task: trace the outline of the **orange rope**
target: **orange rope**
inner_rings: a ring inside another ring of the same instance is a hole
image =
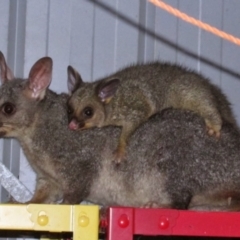
[[[199,20],[195,19],[196,18],[191,17],[175,8],[174,8],[167,4],[161,1],[157,0],[149,0],[149,2],[150,2],[156,6],[157,6],[163,9],[177,17],[181,18],[183,20],[199,27],[214,34],[218,36],[234,43],[238,45],[240,45],[240,39],[233,36],[234,35],[227,34],[227,33],[209,25],[209,24],[204,23]]]

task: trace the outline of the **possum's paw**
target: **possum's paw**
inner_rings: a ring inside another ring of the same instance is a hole
[[[150,201],[148,202],[141,207],[143,208],[159,208],[159,206],[156,202]]]
[[[173,207],[169,204],[160,204],[154,201],[150,201],[146,203],[141,206],[141,208],[148,208],[146,209],[151,208],[164,208],[166,209],[171,208]]]

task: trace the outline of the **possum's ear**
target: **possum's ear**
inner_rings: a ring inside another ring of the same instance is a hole
[[[97,94],[101,101],[107,104],[108,103],[109,103],[112,98],[115,94],[120,84],[120,80],[118,79],[112,79],[108,81],[100,84],[99,85],[97,88]]]
[[[0,78],[2,83],[6,82],[6,81],[14,79],[14,76],[12,72],[9,67],[8,67],[4,56],[2,52],[0,52]]]
[[[32,66],[32,67],[29,74],[29,77],[26,83],[25,94],[30,98],[42,100],[45,96],[46,91],[51,82],[52,78],[52,70],[53,62],[51,58],[49,57],[44,57],[40,59]]]
[[[83,81],[80,75],[77,70],[73,68],[73,67],[69,65],[67,70],[68,76],[68,89],[70,94],[74,92],[74,91],[80,87],[83,82]]]

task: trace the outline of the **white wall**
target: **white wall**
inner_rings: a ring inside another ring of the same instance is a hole
[[[0,0],[0,49],[5,55],[16,76],[21,77],[27,77],[30,68],[37,59],[46,55],[52,57],[54,61],[53,81],[51,85],[52,89],[58,92],[67,91],[67,80],[66,68],[70,64],[79,70],[84,80],[90,81],[103,76],[131,63],[135,63],[144,61],[159,60],[169,61],[183,65],[195,70],[210,78],[212,82],[220,86],[232,103],[235,114],[240,124],[240,86],[239,77],[240,47],[182,21],[160,9],[156,8],[145,0],[50,0]],[[192,16],[240,38],[240,0],[168,0],[167,3]],[[31,190],[34,186],[34,178],[22,153],[19,154],[19,147],[15,141],[6,140],[0,144],[1,158],[8,167],[17,175],[19,166],[18,162],[20,158],[20,177]],[[1,199],[5,199],[6,194],[3,190]]]

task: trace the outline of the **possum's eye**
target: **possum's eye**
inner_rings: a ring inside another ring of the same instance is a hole
[[[4,114],[7,115],[13,115],[11,114],[15,113],[15,109],[16,109],[14,104],[7,102],[2,105],[2,109],[1,109]]]
[[[94,112],[92,108],[90,107],[85,107],[83,111],[84,116],[89,118],[93,116],[93,112]]]

